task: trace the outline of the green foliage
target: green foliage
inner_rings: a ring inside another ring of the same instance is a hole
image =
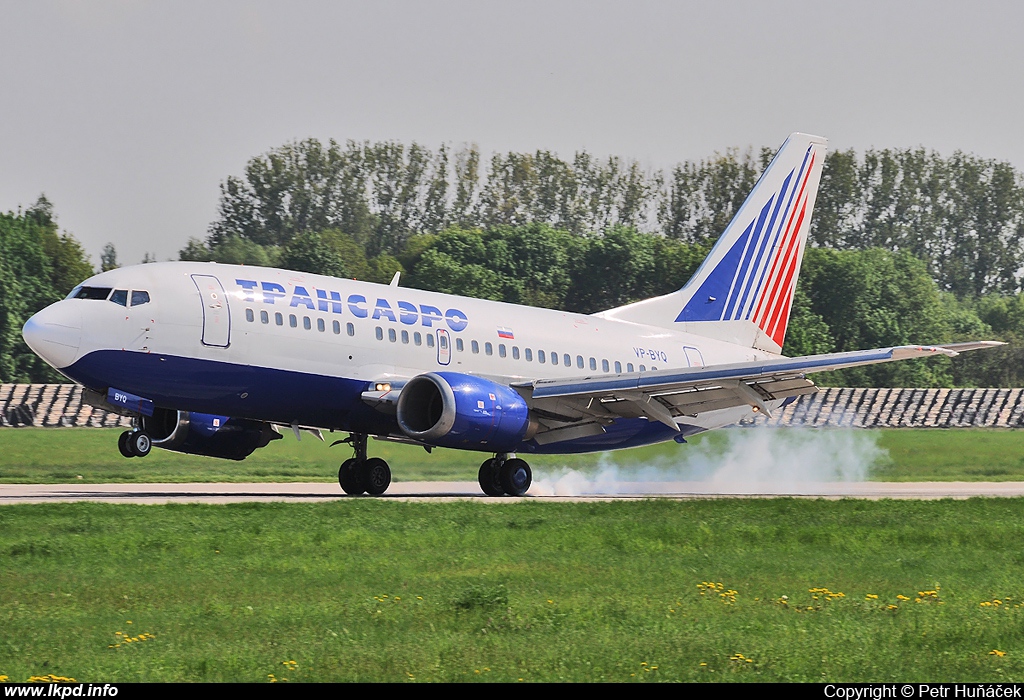
[[[949,159],[923,149],[867,151],[861,160],[851,150],[828,155],[809,235],[813,245],[843,249],[866,249],[876,247],[909,253],[926,262],[939,287],[962,298],[977,297],[991,292],[1014,293],[1021,289],[1020,271],[1024,256],[1024,178],[1011,165],[956,152]]]
[[[120,265],[117,259],[117,255],[115,247],[110,241],[104,247],[101,254],[101,262],[100,271],[105,272],[110,270],[119,268]],[[190,239],[190,246],[192,243],[195,239]]]
[[[30,382],[59,381],[59,375],[28,349],[21,336],[21,329],[27,319],[35,312],[67,295],[75,285],[94,273],[82,246],[68,233],[59,233],[51,202],[41,195],[33,206],[24,212],[0,214],[0,328],[0,382]]]
[[[279,262],[282,267],[292,270],[326,275],[343,278],[352,276],[345,260],[335,246],[331,245],[331,241],[318,232],[303,232],[298,234],[282,249]]]
[[[668,237],[695,243],[707,244],[717,239],[725,229],[753,187],[759,175],[774,154],[770,149],[762,149],[758,159],[749,150],[741,157],[735,149],[698,163],[687,162],[676,167],[660,204],[658,217],[662,233]]]
[[[884,250],[844,251],[811,248],[806,251],[799,284],[807,296],[808,310],[819,318],[794,319],[812,322],[808,327],[823,341],[824,323],[833,342],[833,350],[838,352],[869,348],[911,344],[940,343],[950,340],[951,331],[942,297],[928,273],[925,264],[908,254],[895,254]],[[817,379],[835,386],[946,386],[951,380],[948,360],[912,361],[874,365],[838,371]],[[797,329],[797,337],[802,337],[807,331]]]

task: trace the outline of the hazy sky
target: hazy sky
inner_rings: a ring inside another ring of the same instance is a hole
[[[947,155],[958,149],[1024,166],[1024,40],[1024,2],[938,2],[535,2],[301,2],[0,0],[0,211],[31,205],[42,191],[53,201],[60,225],[82,241],[97,265],[102,244],[113,241],[122,263],[137,263],[146,251],[174,259],[189,236],[203,237],[216,212],[220,181],[241,171],[248,159],[296,138],[417,141],[429,147],[474,142],[484,151],[549,149],[568,157],[578,149],[639,159],[649,167],[663,167],[735,146],[778,146],[791,131],[818,132],[838,148],[925,147]]]

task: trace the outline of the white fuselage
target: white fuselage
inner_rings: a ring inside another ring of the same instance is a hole
[[[277,422],[297,422],[312,427],[349,429],[342,418],[288,406],[324,406],[325,397],[315,397],[318,385],[329,391],[330,379],[365,384],[400,381],[434,370],[482,376],[504,384],[550,378],[568,378],[732,363],[769,358],[769,353],[694,334],[605,318],[269,268],[175,261],[106,271],[82,283],[86,288],[148,293],[148,302],[127,306],[109,299],[69,298],[41,312],[34,320],[52,331],[35,349],[63,373],[99,392],[113,386],[148,397],[168,408],[215,412]],[[735,422],[750,412],[744,407],[701,416],[697,425],[706,429]],[[178,377],[156,378],[164,367]],[[301,395],[285,395],[293,385]]]

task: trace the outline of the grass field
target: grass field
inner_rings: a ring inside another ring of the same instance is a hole
[[[706,473],[729,451],[757,453],[786,447],[787,436],[799,435],[803,440],[821,440],[820,462],[844,457],[846,442],[880,448],[870,467],[864,466],[867,479],[901,481],[940,480],[1024,480],[1024,431],[994,430],[899,430],[855,431],[851,430],[731,429],[694,437],[688,445],[667,444],[597,455],[527,457],[538,473],[566,468],[586,470],[614,464],[626,468],[654,464],[666,472],[691,479]],[[178,454],[156,449],[145,459],[123,459],[116,450],[117,429],[0,429],[0,483],[138,482],[334,481],[339,463],[352,454],[345,445],[331,449],[308,434],[299,442],[289,434],[241,462]],[[388,459],[396,480],[474,480],[484,454],[440,449],[430,454],[419,448],[371,440],[370,454]],[[744,440],[771,432],[771,440],[745,446]],[[343,435],[326,436],[329,442]]]
[[[331,503],[143,506],[95,504],[64,504],[0,507],[0,674],[16,681],[47,673],[87,681],[708,681],[1019,681],[1024,675],[1023,499],[915,502],[764,500],[583,503],[416,503],[355,499]]]

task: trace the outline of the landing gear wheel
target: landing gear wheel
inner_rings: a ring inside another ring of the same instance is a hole
[[[150,436],[143,429],[130,433],[126,441],[127,448],[137,457],[144,457],[148,455],[152,446],[152,442]]]
[[[131,435],[131,431],[123,431],[118,439],[118,447],[119,451],[123,457],[128,458],[134,457],[135,455],[131,450],[129,446],[129,440]]]
[[[354,459],[349,459],[343,462],[339,470],[339,483],[343,491],[349,495],[361,495],[366,489],[363,479],[362,461]]]
[[[478,473],[478,481],[481,488],[486,495],[491,496],[501,496],[505,494],[499,480],[499,473],[501,464],[499,460],[493,458],[487,460],[482,464]]]
[[[499,480],[503,491],[509,495],[519,497],[525,495],[532,483],[532,471],[527,462],[521,459],[516,458],[505,461],[501,466],[499,472]]]
[[[377,458],[371,458],[364,463],[362,468],[363,478],[366,493],[370,495],[381,495],[386,491],[391,482],[391,472],[389,466],[383,459]]]

